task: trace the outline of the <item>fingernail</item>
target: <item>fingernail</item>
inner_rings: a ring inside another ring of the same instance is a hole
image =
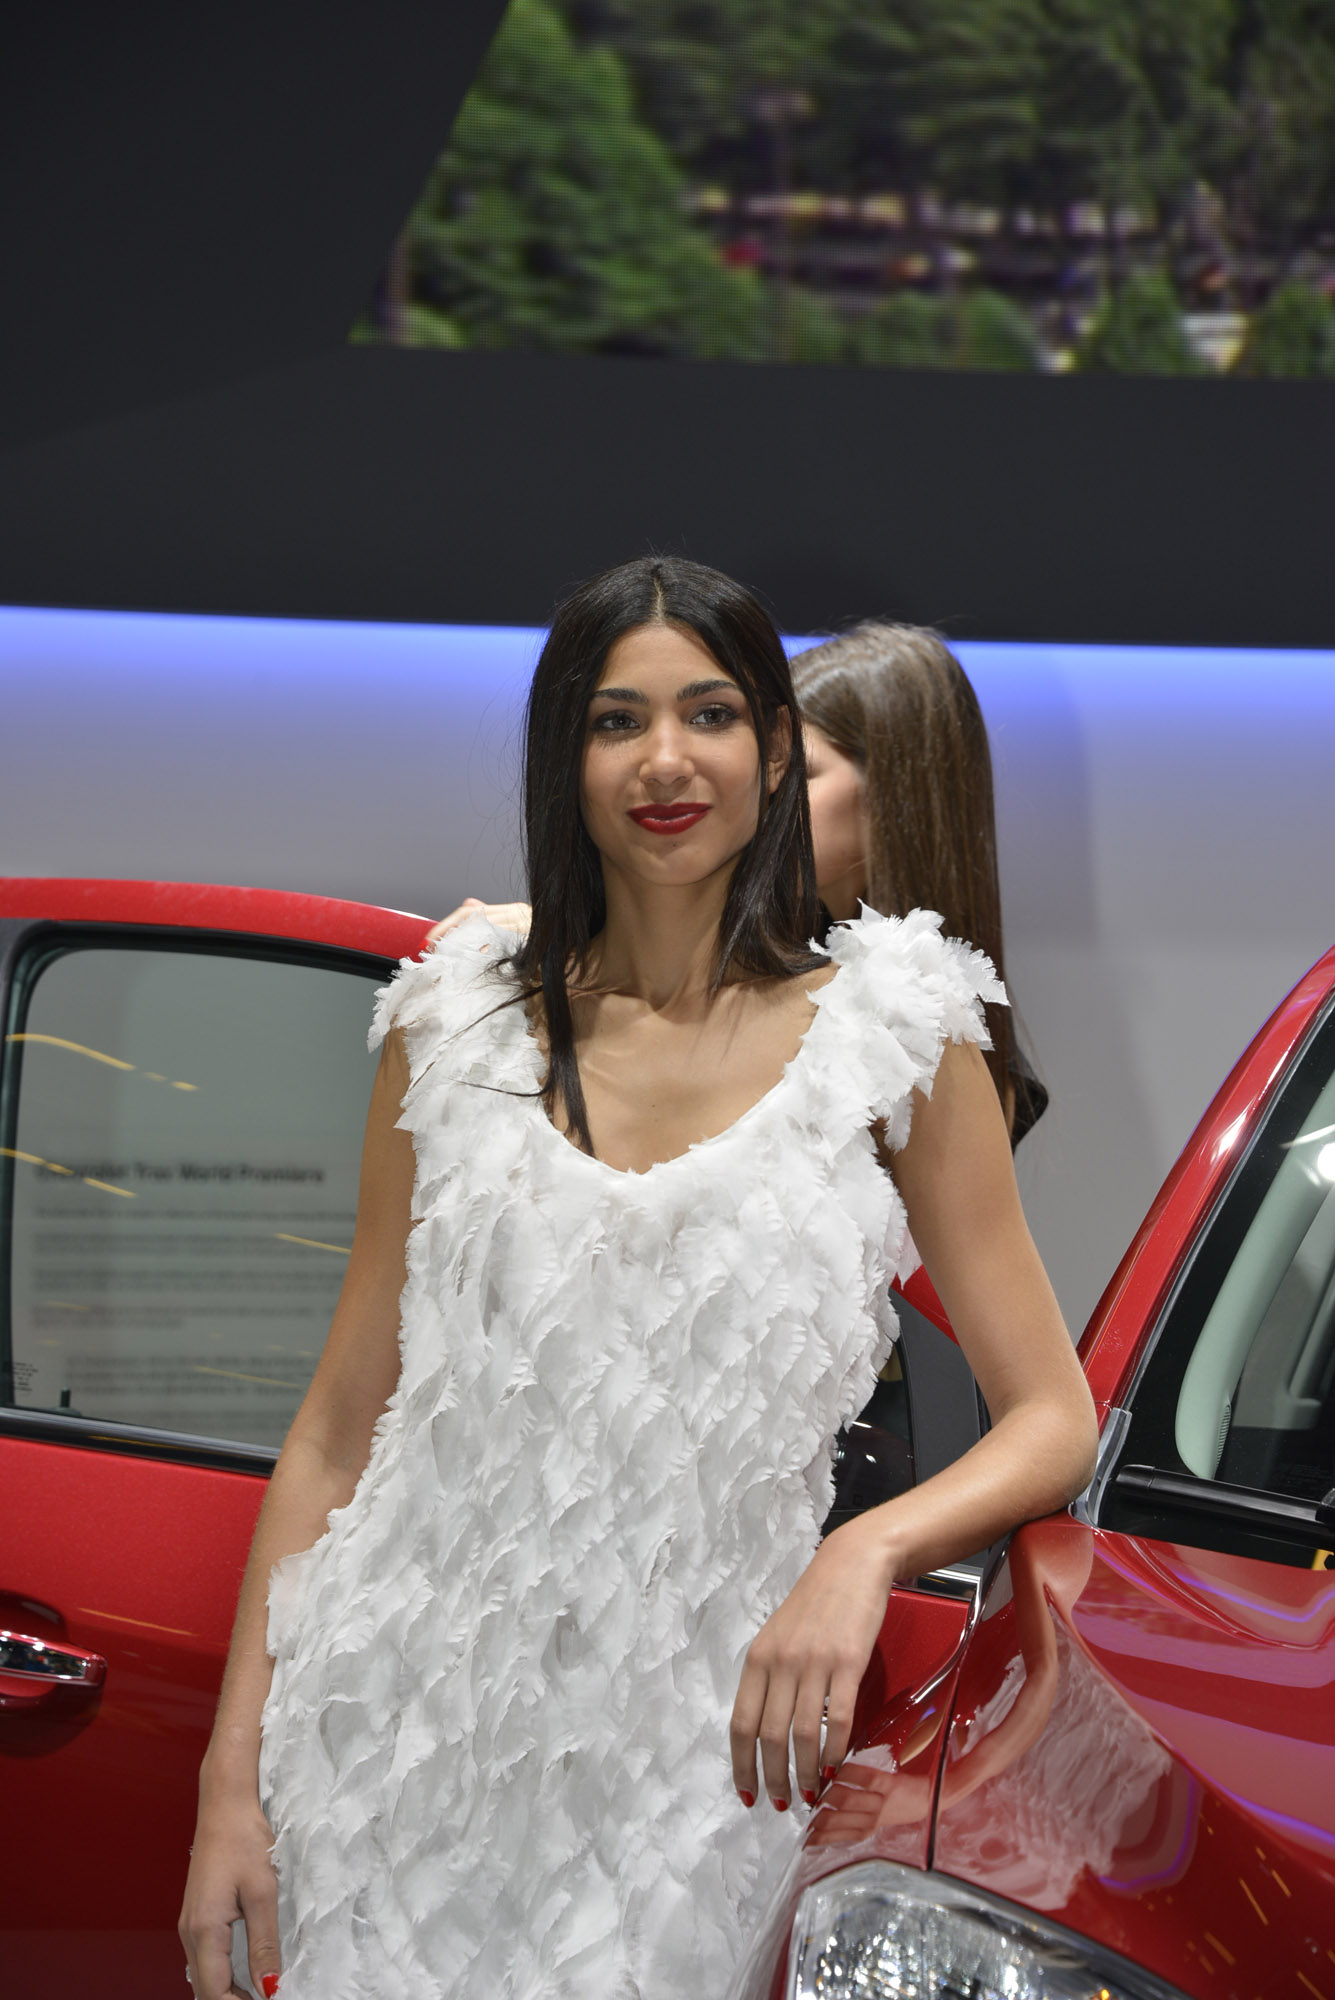
[[[261,1988],[265,2000],[273,2000],[278,1990],[279,1982],[279,1975],[271,1973],[262,1977],[261,1982]]]
[[[814,1806],[817,1802],[817,1794],[813,1791],[803,1789],[802,1794],[803,1801],[810,1806]]]
[[[789,1800],[781,1798],[775,1798],[772,1802],[775,1810],[779,1812],[786,1812],[789,1808]]]
[[[820,1774],[821,1778],[823,1784],[828,1784],[833,1780],[836,1774],[836,1767],[822,1767]]]
[[[755,1803],[755,1795],[749,1791],[738,1788],[738,1795],[744,1806],[749,1809],[753,1807]]]

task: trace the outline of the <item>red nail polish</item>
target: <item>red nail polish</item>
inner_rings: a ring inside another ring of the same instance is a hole
[[[273,2000],[278,1991],[279,1981],[279,1974],[269,1974],[263,1976],[260,1982],[264,2000]]]
[[[748,1791],[739,1788],[738,1795],[743,1805],[749,1809],[753,1807],[755,1803],[755,1795]]]
[[[781,1812],[789,1810],[789,1802],[787,1799],[777,1798],[772,1801],[775,1810]]]
[[[814,1806],[817,1802],[817,1794],[813,1791],[803,1789],[802,1794],[803,1801],[810,1806]]]
[[[820,1775],[823,1784],[827,1784],[831,1782],[836,1775],[836,1767],[822,1767]]]

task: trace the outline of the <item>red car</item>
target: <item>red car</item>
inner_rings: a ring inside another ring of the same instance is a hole
[[[912,1993],[1065,2000],[1188,1993],[1209,2000],[1335,2000],[1335,1447],[1335,951],[1302,981],[1239,1063],[1176,1167],[1087,1330],[1081,1350],[1103,1422],[1098,1474],[1072,1512],[1027,1526],[1003,1548],[896,1590],[862,1695],[856,1748],[812,1816],[799,1861],[734,1989],[737,2000],[907,2000]],[[0,1729],[7,1850],[0,1916],[0,1991],[153,2000],[184,1988],[175,1924],[205,1744],[241,1570],[265,1478],[318,1354],[349,1246],[370,1061],[357,1065],[372,989],[424,936],[419,917],[291,894],[171,885],[36,880],[0,884],[0,1201],[3,1541],[0,1575]],[[921,1287],[901,1345],[901,1378],[848,1434],[838,1496],[844,1513],[946,1463],[979,1434],[973,1387]]]

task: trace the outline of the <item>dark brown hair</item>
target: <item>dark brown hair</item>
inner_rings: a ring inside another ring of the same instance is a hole
[[[772,621],[750,593],[722,573],[682,559],[645,557],[610,570],[580,587],[558,610],[534,673],[526,714],[523,787],[525,856],[532,918],[529,934],[510,962],[530,997],[542,994],[549,1061],[542,1093],[549,1116],[562,1103],[570,1135],[584,1150],[593,1151],[575,1048],[569,992],[585,972],[590,943],[605,924],[606,908],[600,856],[583,823],[579,786],[590,702],[613,644],[646,624],[672,624],[694,633],[745,694],[760,751],[758,829],[734,867],[720,925],[713,985],[737,978],[791,977],[822,962],[809,941],[820,923],[801,737],[788,661]],[[771,797],[764,788],[766,753],[786,713],[793,746],[784,775]]]
[[[985,951],[1004,980],[1005,968],[991,760],[986,728],[972,683],[940,635],[926,627],[866,621],[794,659],[793,681],[803,716],[864,770],[870,825],[867,902],[885,915],[903,915],[916,906],[940,912],[946,936],[964,939]],[[1014,1086],[1017,1131],[1043,1107],[1026,1104],[1024,1067],[1017,1063],[1010,1009],[990,1004],[985,1009],[993,1046],[986,1059],[1003,1104]]]

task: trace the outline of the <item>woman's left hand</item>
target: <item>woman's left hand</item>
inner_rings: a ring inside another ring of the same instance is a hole
[[[732,1715],[731,1744],[734,1781],[743,1803],[750,1806],[758,1795],[757,1744],[759,1740],[765,1790],[776,1810],[786,1810],[791,1800],[789,1745],[791,1737],[798,1789],[807,1804],[814,1804],[822,1783],[847,1754],[858,1690],[880,1631],[894,1577],[883,1509],[839,1527],[821,1544],[803,1576],[749,1647]]]

